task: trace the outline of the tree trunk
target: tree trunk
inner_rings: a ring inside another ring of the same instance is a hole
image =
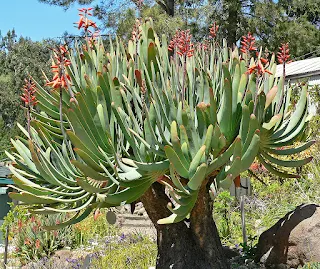
[[[168,15],[170,16],[174,16],[175,1],[173,0],[166,0],[167,12]]]
[[[164,0],[166,1],[161,2],[163,1],[156,1],[158,4],[168,15],[173,17],[174,16],[175,6],[175,0]]]
[[[209,196],[208,190],[204,187],[200,190],[197,202],[188,221],[167,225],[160,225],[156,223],[158,219],[169,216],[171,213],[166,207],[169,200],[165,193],[162,184],[154,183],[141,199],[147,212],[157,231],[157,240],[158,252],[156,264],[157,269],[219,269],[228,269],[229,265],[224,253],[215,223],[212,217],[212,202]]]
[[[224,1],[224,5],[223,9],[225,14],[228,14],[228,17],[226,21],[226,25],[227,35],[226,39],[227,39],[228,46],[233,47],[236,43],[238,39],[237,32],[239,28],[239,24],[241,23],[241,17],[242,1],[238,0],[231,0],[233,1],[227,0],[229,1]]]

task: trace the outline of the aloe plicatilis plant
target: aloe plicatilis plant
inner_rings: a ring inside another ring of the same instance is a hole
[[[268,61],[256,50],[251,37],[249,43],[244,41],[241,51],[229,49],[224,42],[220,47],[214,35],[208,45],[195,47],[192,43],[192,37],[188,31],[178,31],[169,46],[165,36],[160,37],[154,32],[152,19],[143,22],[137,21],[134,39],[125,44],[118,39],[108,45],[107,52],[100,38],[77,44],[71,49],[63,47],[56,49],[53,67],[56,75],[44,89],[36,82],[37,109],[30,107],[30,127],[28,131],[19,125],[25,136],[12,140],[13,148],[8,155],[13,162],[10,166],[13,176],[15,191],[9,196],[29,206],[31,213],[46,214],[69,212],[74,214],[70,220],[48,229],[53,229],[76,223],[87,217],[94,210],[98,208],[119,206],[141,200],[157,230],[158,246],[157,268],[229,268],[212,215],[212,202],[219,188],[229,188],[233,181],[240,188],[240,174],[246,171],[256,158],[271,172],[280,177],[298,177],[291,169],[309,163],[311,158],[296,160],[285,160],[280,156],[296,154],[310,147],[314,142],[308,141],[295,147],[294,142],[303,140],[309,119],[307,85],[302,85],[300,99],[293,110],[290,106],[291,87],[283,87],[284,79],[275,77],[276,66],[274,56]]]

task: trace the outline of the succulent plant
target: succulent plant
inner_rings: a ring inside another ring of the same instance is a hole
[[[36,84],[37,109],[32,108],[30,134],[19,124],[25,136],[12,140],[13,147],[12,152],[6,152],[13,162],[10,167],[15,185],[11,187],[18,191],[9,194],[12,198],[27,204],[32,212],[42,214],[65,212],[74,212],[74,216],[68,221],[56,226],[60,227],[80,221],[96,208],[117,206],[137,200],[153,184],[162,184],[166,186],[172,202],[168,207],[173,213],[166,218],[158,220],[158,224],[167,224],[181,221],[188,217],[198,198],[198,193],[202,186],[211,184],[210,192],[213,198],[218,187],[229,188],[233,181],[239,186],[239,175],[247,170],[256,158],[271,172],[281,177],[298,177],[291,168],[301,166],[309,162],[311,158],[299,160],[284,160],[281,156],[295,154],[308,148],[314,141],[310,141],[295,147],[293,142],[302,140],[309,120],[307,85],[302,85],[299,101],[293,109],[290,101],[291,87],[283,87],[283,78],[275,77],[276,64],[274,55],[269,62],[261,58],[261,53],[253,58],[226,47],[225,41],[221,47],[213,43],[195,50],[188,32],[180,33],[170,45],[170,50],[165,36],[159,38],[153,30],[151,18],[137,27],[140,34],[126,45],[120,40],[110,41],[109,50],[105,50],[101,38],[94,43],[76,44],[66,56],[69,64],[63,67],[65,78],[64,88],[49,90]]]

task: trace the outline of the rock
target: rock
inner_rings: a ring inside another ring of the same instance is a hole
[[[320,262],[320,206],[313,204],[299,205],[295,210],[291,211],[282,218],[272,227],[261,234],[258,243],[255,261],[264,263],[266,267],[279,268],[298,268],[298,266],[302,266],[308,262]]]
[[[226,257],[229,259],[239,256],[239,252],[235,249],[230,248],[227,246],[223,246],[223,250]]]
[[[142,207],[143,208],[138,209],[136,213],[137,215],[142,216],[144,215],[145,211],[146,210]]]

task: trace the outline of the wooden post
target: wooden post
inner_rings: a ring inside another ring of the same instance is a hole
[[[242,230],[243,240],[243,244],[247,244],[247,240],[246,227],[245,218],[244,201],[244,197],[242,194],[240,197],[240,203],[241,219]]]
[[[9,225],[7,225],[6,230],[5,242],[4,257],[4,269],[7,268],[7,264],[8,252],[8,243],[9,239],[8,241],[9,237]]]

